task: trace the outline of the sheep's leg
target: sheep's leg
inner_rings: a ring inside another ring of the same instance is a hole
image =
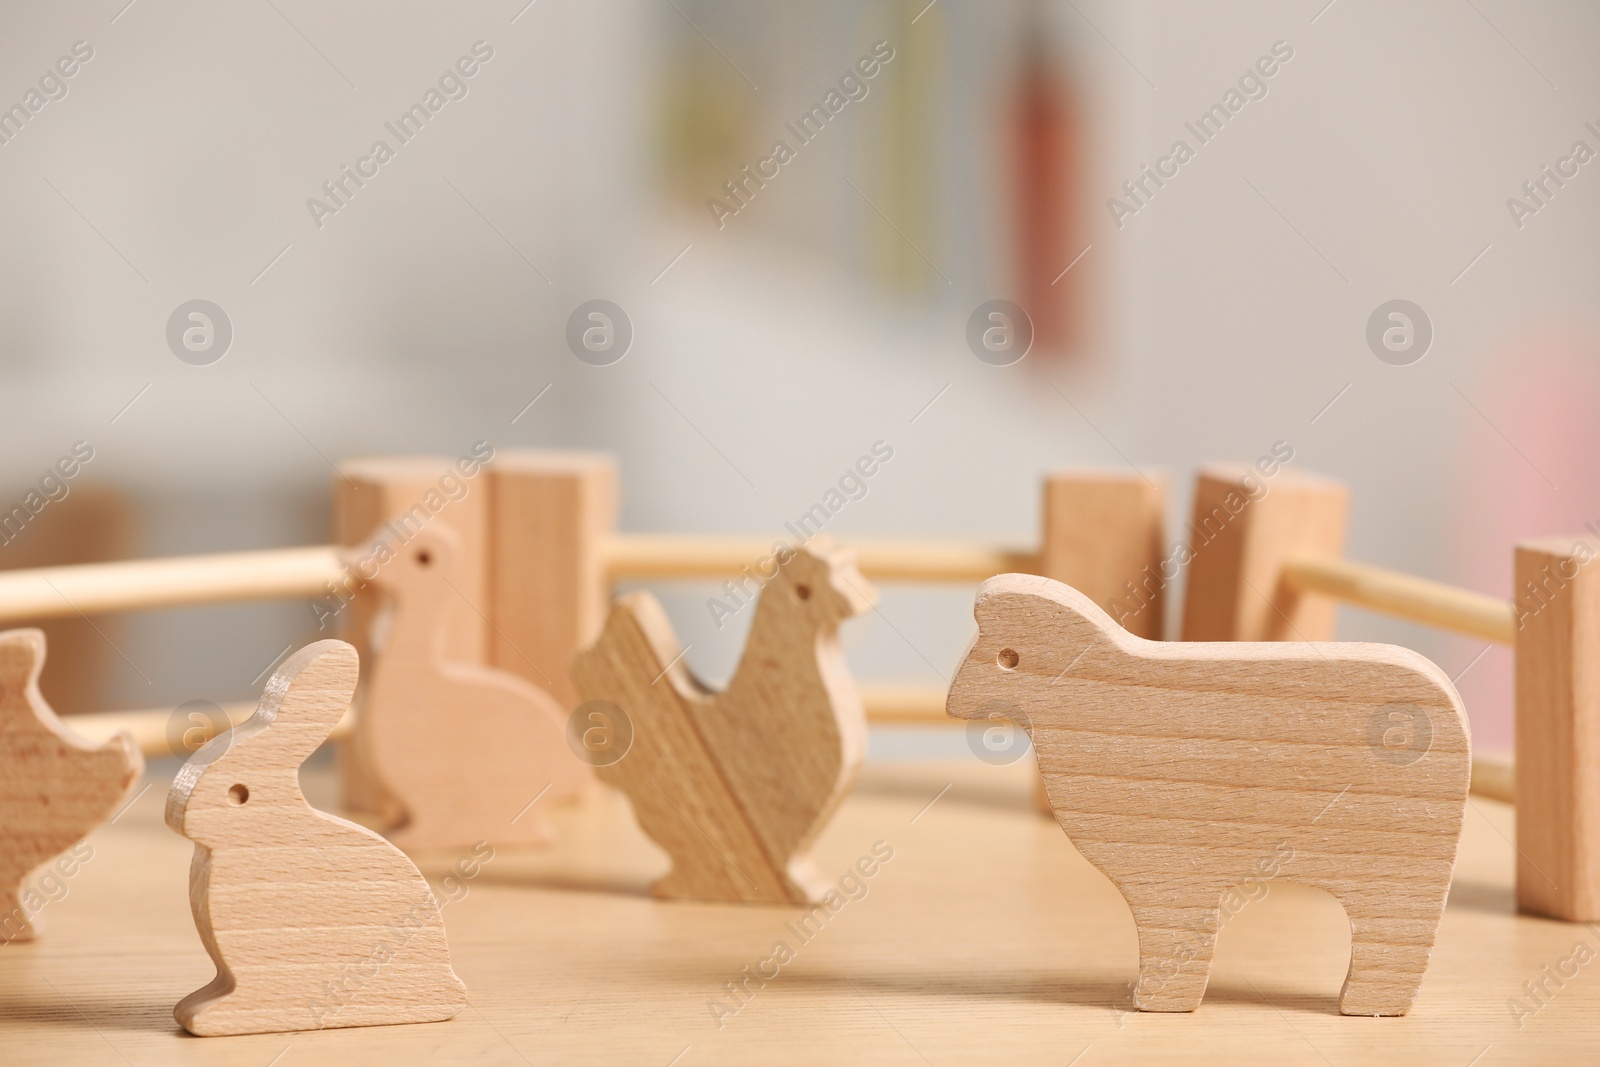
[[[1352,927],[1352,957],[1340,1001],[1341,1012],[1346,1015],[1393,1016],[1405,1014],[1410,1008],[1419,989],[1445,905],[1445,891],[1398,893],[1391,888],[1383,892],[1347,893],[1341,899]]]
[[[1196,897],[1191,890],[1190,896],[1159,899],[1159,892],[1152,892],[1146,900],[1129,899],[1138,932],[1140,951],[1140,976],[1134,991],[1134,1000],[1140,1011],[1192,1011],[1199,1007],[1207,986],[1220,917],[1220,894]]]

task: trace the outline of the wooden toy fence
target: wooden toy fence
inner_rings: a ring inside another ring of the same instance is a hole
[[[1600,569],[1581,566],[1600,546],[1581,537],[1526,543],[1516,547],[1516,583],[1531,596],[1522,606],[1342,558],[1349,493],[1338,483],[1277,471],[1215,468],[1198,477],[1191,521],[1178,545],[1166,542],[1164,488],[1141,475],[1073,470],[1044,478],[1041,540],[1037,550],[929,541],[853,541],[862,574],[875,581],[970,583],[1010,570],[1044,574],[1079,588],[1141,637],[1162,637],[1167,583],[1187,567],[1184,640],[1332,640],[1340,601],[1516,648],[1516,766],[1476,760],[1472,791],[1518,805],[1517,901],[1522,909],[1573,920],[1600,920],[1600,845],[1592,828],[1600,810],[1600,639]],[[347,462],[334,482],[336,535],[342,546],[362,545],[377,535],[401,541],[426,522],[443,521],[463,537],[468,582],[451,625],[451,655],[514,671],[546,687],[569,708],[577,701],[564,666],[599,631],[612,583],[629,580],[739,578],[751,596],[775,544],[763,539],[617,533],[617,478],[611,459],[590,453],[503,453],[483,473],[442,483],[448,459],[390,459]],[[373,608],[337,545],[0,572],[0,622],[254,600],[307,598],[367,655],[363,636]],[[943,688],[861,686],[870,722],[946,724]],[[148,754],[168,754],[167,711],[78,715],[74,724],[93,737],[129,728]],[[370,788],[359,765],[346,759],[346,802],[366,807]],[[805,537],[827,524],[824,506],[791,531]],[[228,708],[232,722],[252,709]]]

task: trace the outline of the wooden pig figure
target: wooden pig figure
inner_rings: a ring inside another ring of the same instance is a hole
[[[836,637],[840,622],[871,608],[873,592],[856,568],[853,555],[819,537],[798,550],[781,552],[760,594],[744,654],[725,692],[712,692],[691,676],[660,603],[643,591],[617,599],[597,643],[574,658],[573,677],[585,700],[611,702],[630,720],[634,739],[625,756],[599,769],[600,779],[628,793],[641,828],[673,859],[672,871],[652,888],[655,895],[668,898],[771,903],[815,902],[830,887],[811,859],[810,846],[855,781],[865,750],[865,716]]]
[[[979,631],[949,692],[947,712],[956,718],[1011,718],[1030,732],[1054,815],[1080,852],[1115,883],[1133,912],[1141,950],[1136,1006],[1153,1012],[1197,1009],[1207,985],[1223,894],[1251,878],[1277,877],[1326,890],[1342,903],[1352,928],[1352,955],[1339,1006],[1346,1015],[1400,1015],[1409,1010],[1420,986],[1449,890],[1470,778],[1469,730],[1458,696],[1444,673],[1418,654],[1395,646],[1348,643],[1190,643],[1150,641],[1129,635],[1084,594],[1050,579],[1009,573],[987,580],[978,591],[975,610]]]
[[[143,771],[143,760],[130,735],[122,734],[99,746],[85,740],[64,725],[41,696],[38,683],[45,656],[45,636],[37,628],[0,632],[0,788],[0,942],[32,940],[41,922],[27,882],[30,874],[73,846],[118,811]]]
[[[440,909],[425,879],[406,856],[376,833],[311,807],[299,789],[299,768],[341,719],[356,688],[358,669],[356,650],[341,641],[320,641],[289,656],[270,678],[254,717],[203,745],[177,773],[167,801],[168,826],[197,844],[189,878],[191,903],[198,931],[218,971],[215,980],[181,1000],[173,1013],[181,1026],[199,1037],[445,1020],[454,1017],[466,1003],[465,987],[452,970]]]
[[[553,831],[529,802],[543,796],[553,801],[577,797],[593,782],[592,772],[568,747],[565,736],[567,714],[552,695],[517,674],[482,664],[444,660],[441,650],[446,610],[464,595],[458,585],[459,536],[436,522],[377,560],[376,574],[360,574],[389,596],[388,626],[357,723],[357,737],[374,775],[399,809],[387,812],[389,837],[405,850],[465,846],[486,840],[497,846],[549,841]]]

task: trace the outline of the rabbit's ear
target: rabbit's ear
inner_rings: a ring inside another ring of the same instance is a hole
[[[323,640],[306,646],[289,656],[275,671],[265,687],[254,720],[262,724],[261,737],[256,743],[282,748],[304,760],[321,745],[346,712],[356,689],[359,672],[358,654],[350,644],[336,640]]]

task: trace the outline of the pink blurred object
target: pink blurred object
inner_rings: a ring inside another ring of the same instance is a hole
[[[1513,598],[1520,592],[1512,589],[1513,547],[1519,539],[1579,534],[1590,521],[1600,528],[1600,471],[1594,460],[1600,453],[1600,341],[1575,334],[1546,334],[1518,340],[1497,356],[1479,380],[1460,382],[1460,388],[1493,424],[1469,410],[1463,420],[1456,511],[1459,523],[1460,568],[1463,584],[1476,591]],[[1510,751],[1513,733],[1513,659],[1510,649],[1496,646],[1457,682],[1472,723],[1476,751]],[[1475,639],[1462,638],[1458,647],[1464,664],[1483,648]]]

